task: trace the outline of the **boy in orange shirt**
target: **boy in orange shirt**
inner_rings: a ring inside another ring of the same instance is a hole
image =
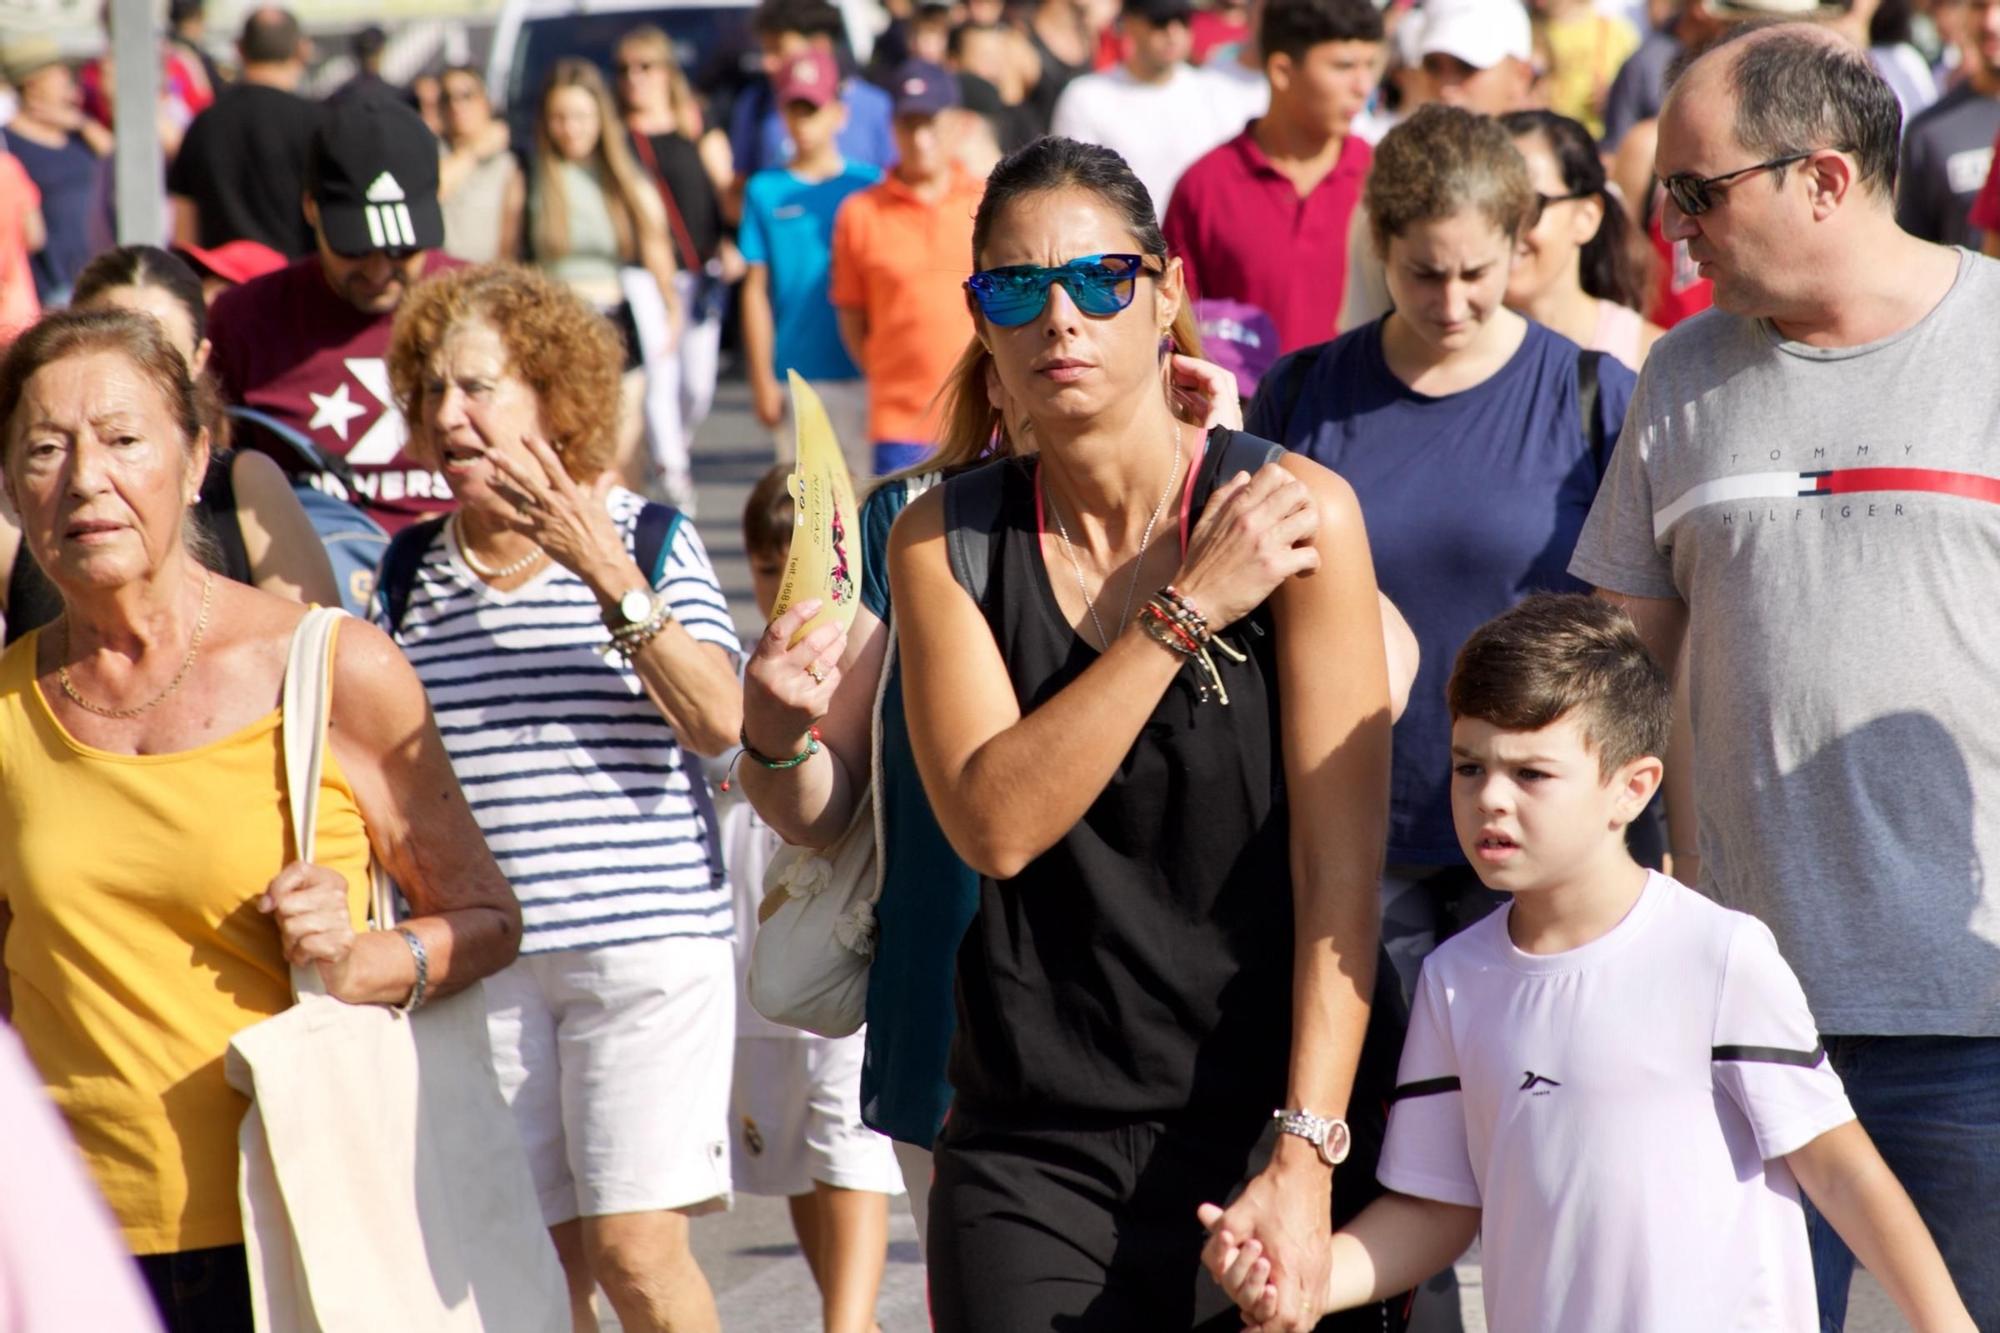
[[[881,476],[916,463],[933,447],[937,425],[931,405],[973,332],[960,286],[971,274],[973,217],[984,187],[958,170],[939,117],[960,102],[952,74],[929,61],[909,60],[897,70],[891,84],[898,161],[886,178],[846,200],[835,221],[830,293],[846,348],[868,381],[874,472]]]

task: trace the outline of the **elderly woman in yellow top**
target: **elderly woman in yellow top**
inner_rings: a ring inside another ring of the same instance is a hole
[[[20,337],[0,362],[0,471],[32,554],[62,594],[64,614],[0,655],[0,1012],[11,1018],[125,1234],[169,1327],[220,1333],[251,1328],[236,1188],[236,1134],[246,1103],[224,1083],[223,1054],[231,1035],[292,1003],[288,966],[317,967],[329,993],[347,1003],[400,1005],[453,992],[508,964],[520,946],[520,915],[461,794],[415,675],[382,633],[346,622],[336,639],[329,751],[320,794],[317,865],[296,862],[286,816],[277,701],[300,605],[208,573],[187,549],[187,515],[207,466],[208,444],[187,366],[150,317],[112,309],[53,314]],[[394,931],[361,928],[371,849],[398,881],[413,911]]]

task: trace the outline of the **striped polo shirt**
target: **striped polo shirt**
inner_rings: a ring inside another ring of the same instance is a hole
[[[419,562],[398,640],[426,687],[439,729],[475,817],[523,907],[523,954],[588,948],[669,937],[731,938],[734,923],[728,890],[711,871],[706,831],[690,783],[706,781],[628,665],[599,651],[610,642],[597,600],[580,578],[553,562],[520,588],[499,592],[471,572],[448,523]],[[678,523],[657,588],[690,635],[739,657],[741,649],[710,562],[691,522]],[[630,550],[642,497],[615,487],[606,503]]]

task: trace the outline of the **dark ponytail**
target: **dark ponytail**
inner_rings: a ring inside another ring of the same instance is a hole
[[[1511,112],[1500,119],[1515,139],[1538,136],[1547,144],[1561,174],[1565,193],[1598,197],[1604,213],[1596,233],[1580,251],[1581,284],[1587,295],[1642,311],[1646,300],[1634,251],[1636,232],[1618,196],[1610,187],[1597,144],[1582,123],[1545,109]]]

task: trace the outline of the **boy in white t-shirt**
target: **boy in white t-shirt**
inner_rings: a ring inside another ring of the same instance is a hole
[[[822,1294],[826,1330],[870,1330],[886,1257],[890,1198],[904,1192],[891,1141],[861,1122],[860,1087],[865,1031],[830,1039],[773,1023],[751,1009],[744,991],[766,867],[781,843],[777,835],[742,801],[722,815],[724,851],[736,909],[738,952],[738,1035],[732,1096],[732,1170],[735,1189],[758,1196],[787,1196],[795,1231]],[[745,549],[759,611],[768,618],[780,585],[792,532],[794,506],[786,485],[790,469],[782,464],[770,470],[751,491],[744,512]]]
[[[1423,964],[1378,1176],[1392,1191],[1335,1235],[1323,1309],[1344,1309],[1406,1290],[1450,1264],[1480,1235],[1487,1323],[1497,1333],[1718,1333],[1722,1330],[1816,1333],[1820,1327],[1800,1191],[1829,1219],[1918,1330],[1974,1330],[1924,1224],[1857,1121],[1823,1052],[1803,992],[1764,925],[1634,863],[1623,832],[1658,788],[1671,711],[1669,683],[1622,611],[1584,596],[1537,595],[1487,624],[1462,649],[1447,689],[1453,722],[1452,807],[1460,845],[1486,884],[1514,901],[1443,945]],[[1203,1258],[1256,1323],[1275,1316],[1278,1295],[1259,1241],[1215,1231]],[[1222,1214],[1204,1205],[1200,1218],[1211,1229]]]

